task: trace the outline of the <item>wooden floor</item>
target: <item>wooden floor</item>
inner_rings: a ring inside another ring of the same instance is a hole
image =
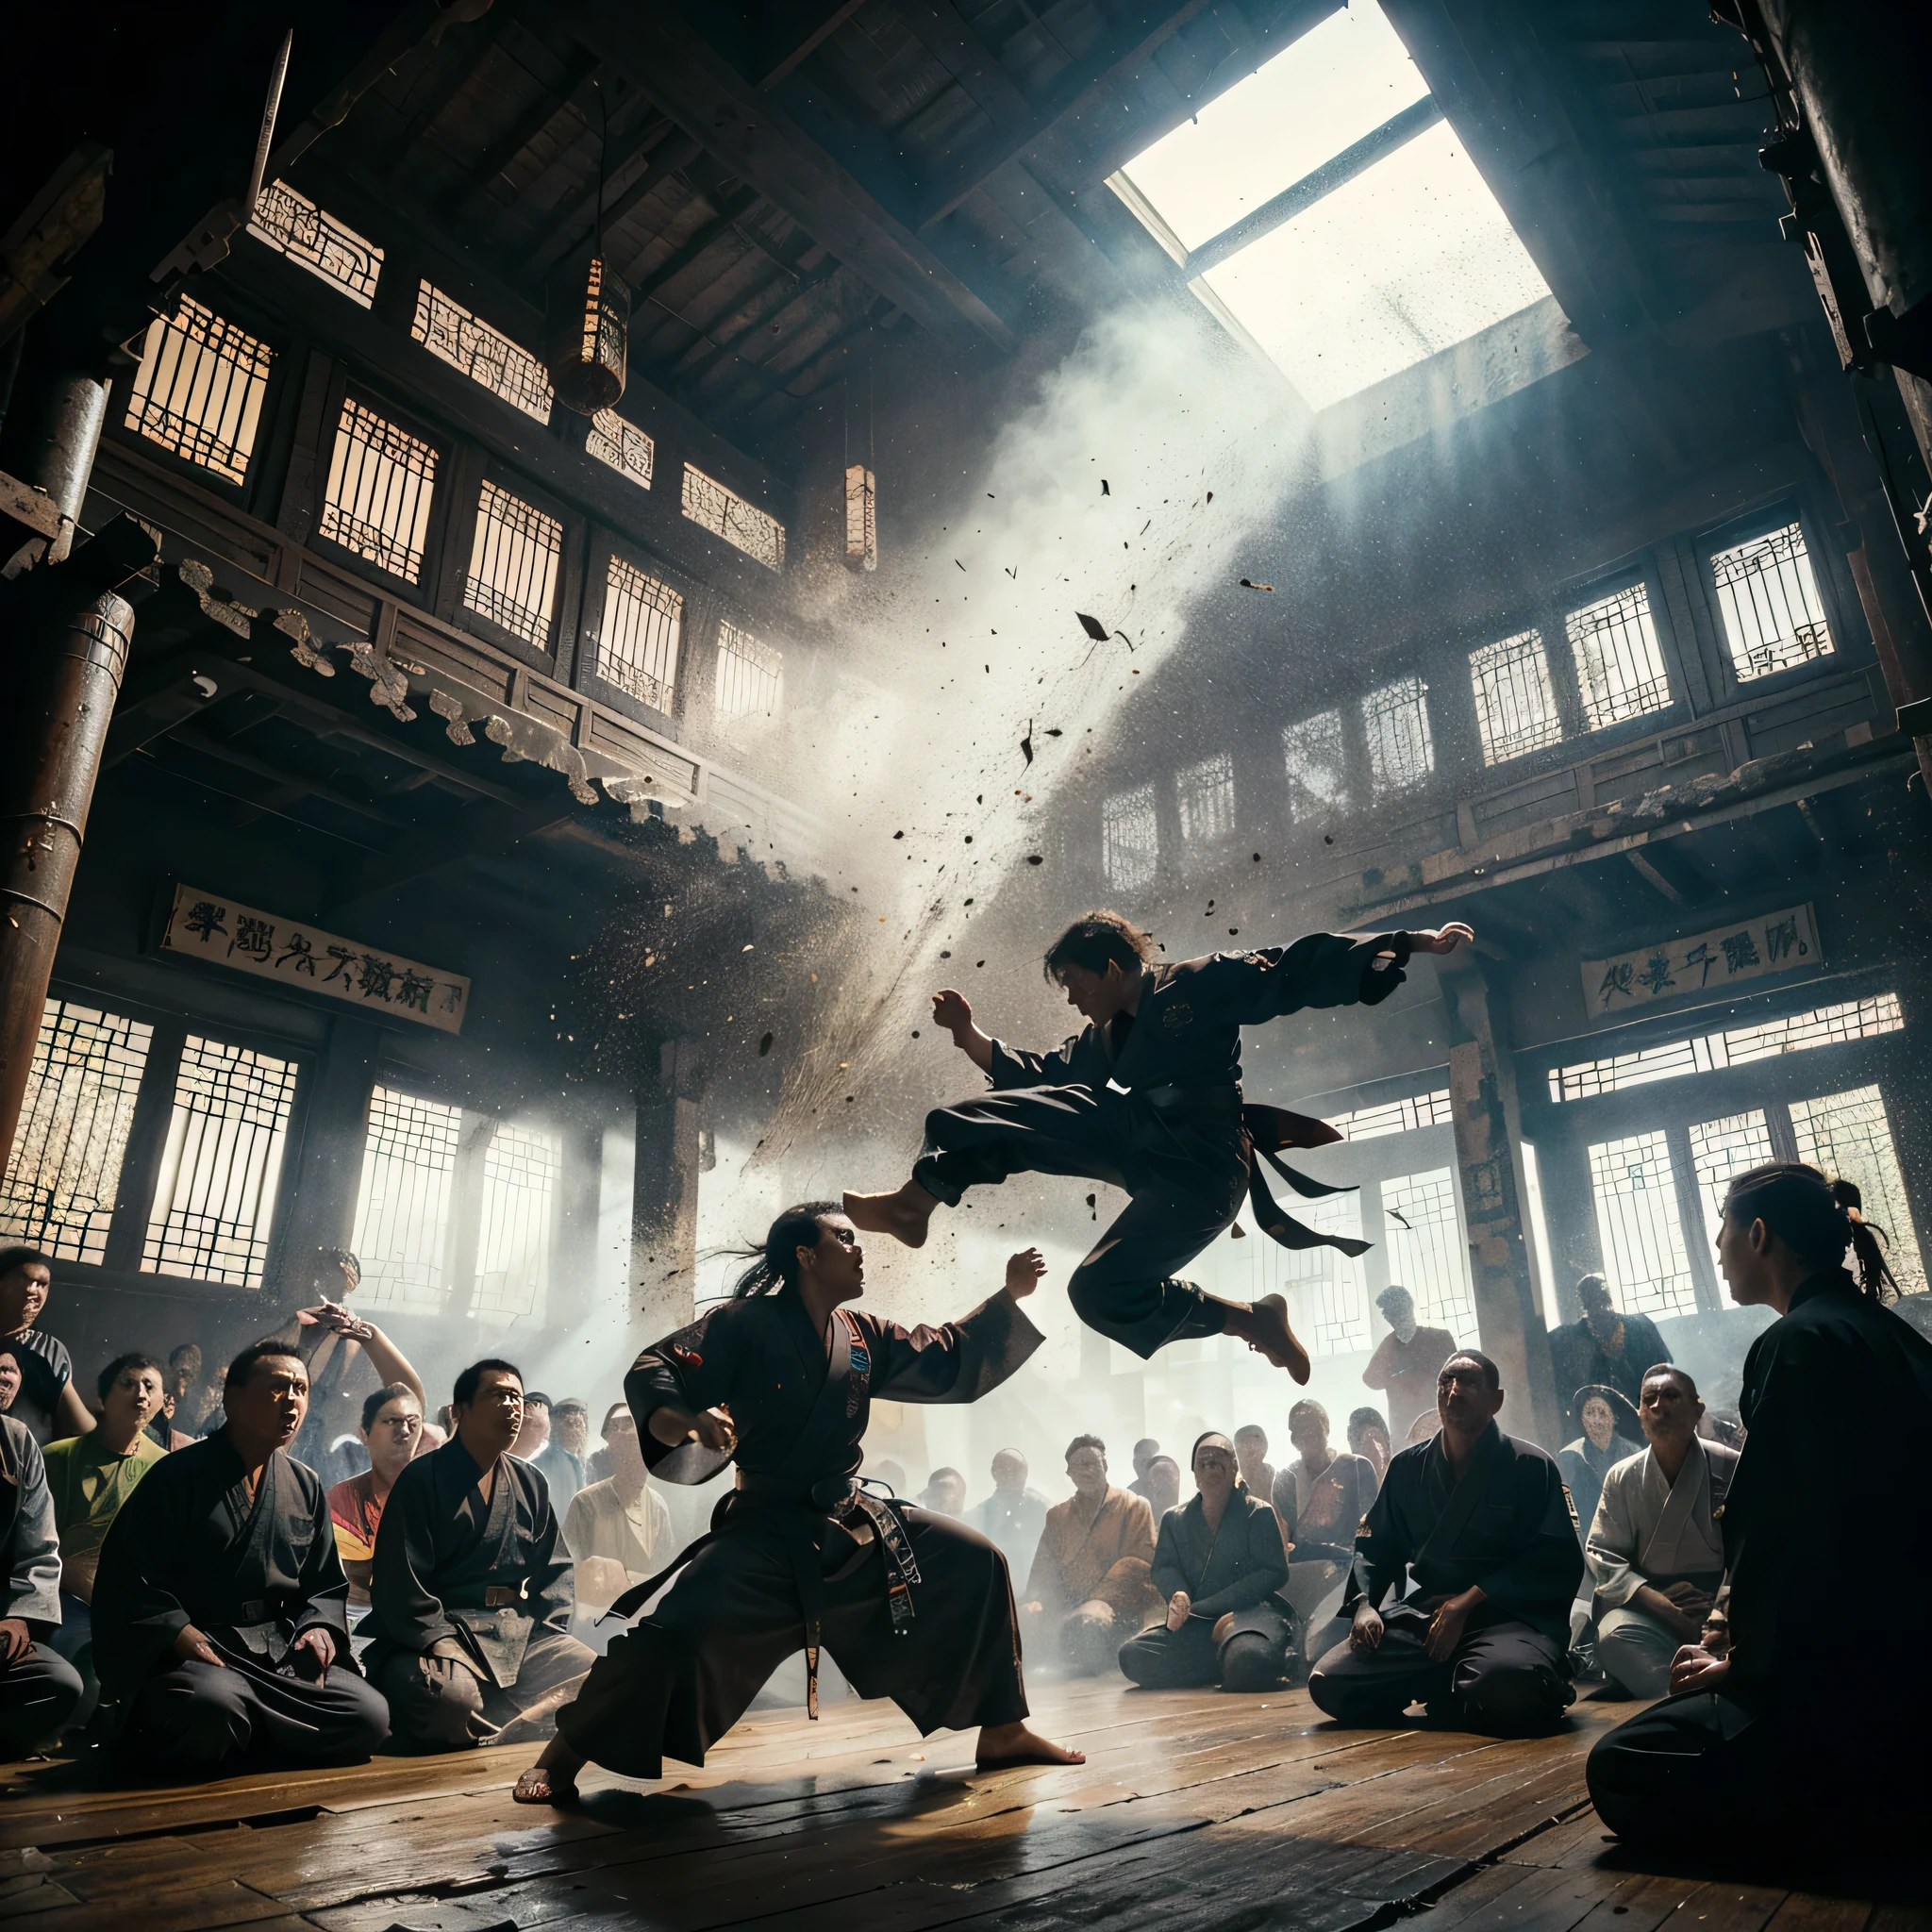
[[[193,1932],[215,1927],[276,1932],[498,1932],[643,1926],[675,1932],[753,1924],[780,1932],[918,1932],[918,1928],[1161,1927],[1161,1932],[1372,1932],[1416,1914],[1424,1932],[1507,1925],[1531,1932],[1932,1932],[1931,1894],[1914,1870],[1766,1879],[1647,1867],[1619,1852],[1588,1805],[1582,1772],[1590,1742],[1632,1707],[1584,1701],[1557,1739],[1499,1742],[1441,1731],[1341,1732],[1319,1720],[1304,1694],[1141,1693],[1115,1680],[1036,1689],[1036,1723],[1089,1754],[1082,1768],[974,1774],[969,1735],[946,1733],[922,1742],[891,1705],[845,1702],[810,1725],[796,1711],[755,1715],[726,1738],[708,1768],[645,1788],[587,1774],[584,1805],[562,1814],[511,1806],[508,1788],[531,1752],[503,1749],[154,1792],[87,1790],[70,1765],[15,1766],[0,1790],[0,1921],[42,1932]]]

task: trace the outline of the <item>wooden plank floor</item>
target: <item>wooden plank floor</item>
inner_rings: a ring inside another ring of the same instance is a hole
[[[1932,1932],[1932,1883],[1915,1870],[1769,1877],[1644,1865],[1609,1841],[1587,1801],[1582,1767],[1591,1743],[1632,1707],[1582,1702],[1558,1738],[1503,1741],[1416,1727],[1345,1733],[1321,1721],[1304,1694],[1144,1693],[1114,1679],[1039,1688],[1035,1721],[1089,1754],[1084,1767],[975,1774],[966,1734],[920,1740],[891,1705],[844,1702],[811,1725],[797,1711],[756,1714],[723,1741],[708,1767],[644,1787],[589,1773],[583,1806],[560,1814],[512,1806],[508,1792],[529,1750],[491,1750],[288,1777],[255,1774],[208,1786],[127,1791],[87,1789],[74,1766],[42,1763],[0,1774],[0,1920],[41,1932],[593,1932],[623,1926],[678,1932],[757,1924],[774,1932],[1054,1932],[1078,1926],[1188,1932],[1372,1932],[1417,1915],[1424,1932]]]

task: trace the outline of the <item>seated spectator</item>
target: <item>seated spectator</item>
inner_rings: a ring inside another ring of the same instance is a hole
[[[1332,1629],[1354,1555],[1356,1534],[1377,1492],[1374,1467],[1357,1455],[1337,1455],[1329,1444],[1329,1417],[1322,1404],[1305,1398],[1292,1406],[1289,1420],[1290,1437],[1298,1457],[1275,1477],[1273,1503],[1287,1538],[1290,1567],[1283,1594],[1295,1614],[1303,1639],[1303,1654],[1311,1663],[1346,1636],[1345,1626]]]
[[[1155,1548],[1153,1513],[1146,1499],[1108,1485],[1104,1441],[1094,1435],[1081,1435],[1069,1443],[1066,1466],[1076,1493],[1048,1510],[1020,1609],[1025,1642],[1036,1655],[1054,1657],[1073,1674],[1092,1675],[1114,1662],[1124,1638],[1140,1629],[1160,1602],[1149,1576]]]
[[[600,1614],[625,1590],[656,1574],[677,1553],[667,1502],[650,1483],[633,1418],[626,1405],[615,1404],[604,1419],[602,1436],[609,1450],[613,1473],[609,1478],[584,1486],[572,1500],[564,1516],[563,1540],[574,1560],[575,1598],[580,1609]]]
[[[1216,1683],[1228,1691],[1257,1691],[1280,1683],[1294,1627],[1277,1593],[1288,1578],[1288,1563],[1273,1507],[1238,1482],[1239,1450],[1227,1437],[1212,1431],[1196,1440],[1192,1457],[1197,1493],[1187,1505],[1163,1516],[1151,1572],[1152,1586],[1166,1601],[1165,1621],[1124,1642],[1117,1652],[1121,1671],[1135,1683],[1149,1689],[1195,1688]]]
[[[537,1459],[549,1445],[551,1429],[551,1398],[541,1391],[530,1391],[525,1396],[522,1421],[517,1437],[508,1453],[534,1465]]]
[[[1420,1325],[1411,1292],[1401,1285],[1391,1285],[1376,1298],[1376,1307],[1391,1326],[1361,1374],[1364,1385],[1385,1391],[1391,1432],[1410,1441],[1408,1433],[1417,1416],[1435,1417],[1437,1378],[1443,1361],[1456,1346],[1456,1338],[1446,1329]]]
[[[23,1386],[23,1372],[21,1356],[15,1352],[14,1343],[0,1340],[0,1415],[9,1414]]]
[[[200,1437],[210,1421],[220,1424],[220,1391],[204,1383],[205,1357],[199,1344],[191,1341],[178,1344],[168,1355],[163,1392],[174,1402],[170,1417],[175,1428],[192,1440]]]
[[[404,1386],[414,1393],[420,1409],[426,1403],[423,1382],[405,1356],[375,1324],[358,1319],[339,1304],[326,1301],[298,1311],[294,1319],[298,1351],[316,1336],[307,1358],[320,1394],[294,1453],[332,1484],[362,1474],[364,1453],[358,1425],[366,1394],[378,1387]],[[333,1250],[341,1265],[347,1291],[359,1282],[359,1269],[353,1257]]]
[[[488,1358],[463,1370],[454,1388],[455,1436],[443,1448],[408,1463],[392,1487],[378,1531],[371,1589],[367,1668],[389,1700],[395,1735],[407,1746],[435,1752],[547,1734],[556,1707],[573,1697],[594,1655],[568,1633],[575,1605],[571,1558],[540,1471],[510,1452],[527,1429],[521,1373],[509,1362]]]
[[[19,1366],[20,1387],[6,1412],[27,1427],[38,1446],[56,1439],[84,1435],[93,1427],[93,1418],[73,1384],[72,1359],[64,1344],[34,1325],[46,1307],[51,1287],[51,1259],[29,1246],[0,1248],[0,1343],[8,1344]]]
[[[895,1497],[903,1495],[908,1479],[905,1470],[897,1461],[889,1458],[867,1463],[862,1474],[885,1485],[889,1492]]]
[[[1135,1480],[1127,1486],[1128,1493],[1139,1495],[1152,1503],[1153,1499],[1147,1486],[1148,1470],[1153,1461],[1160,1453],[1159,1443],[1155,1439],[1141,1439],[1135,1443],[1132,1455],[1132,1465],[1135,1472]]]
[[[1378,1489],[1385,1476],[1393,1450],[1389,1424],[1378,1409],[1364,1406],[1350,1412],[1346,1428],[1346,1438],[1350,1453],[1370,1462]]]
[[[1251,1494],[1266,1503],[1272,1500],[1275,1479],[1275,1471],[1267,1459],[1268,1437],[1259,1424],[1250,1424],[1238,1428],[1233,1438],[1241,1480]]]
[[[917,1506],[936,1513],[956,1519],[963,1515],[966,1494],[965,1479],[958,1470],[950,1467],[941,1467],[932,1473],[926,1487],[917,1499]]]
[[[1751,1169],[1730,1181],[1716,1244],[1720,1269],[1735,1303],[1774,1312],[1747,1353],[1740,1407],[1747,1434],[1721,1518],[1728,1583],[1729,1655],[1689,1645],[1672,1661],[1671,1696],[1598,1740],[1587,1763],[1589,1791],[1606,1826],[1633,1844],[1761,1858],[1767,1846],[1841,1851],[1856,1834],[1877,1833],[1893,1857],[1922,1826],[1929,1789],[1920,1740],[1932,1715],[1932,1690],[1918,1664],[1932,1638],[1932,1488],[1920,1477],[1932,1427],[1932,1344],[1882,1304],[1889,1274],[1870,1230],[1853,1224],[1823,1174],[1793,1162]]]
[[[1319,1659],[1307,1688],[1316,1707],[1346,1724],[1393,1724],[1417,1699],[1428,1702],[1431,1714],[1483,1732],[1528,1734],[1554,1728],[1573,1697],[1565,1662],[1569,1614],[1583,1565],[1558,1469],[1546,1451],[1499,1431],[1494,1419],[1505,1400],[1496,1365],[1474,1350],[1457,1350],[1442,1366],[1438,1381],[1439,1435],[1395,1456],[1359,1537],[1344,1610],[1352,1616],[1349,1639]],[[1414,1587],[1382,1613],[1378,1606],[1412,1567]]]
[[[1601,1386],[1577,1390],[1571,1408],[1581,1417],[1583,1435],[1561,1448],[1557,1458],[1575,1511],[1580,1541],[1587,1539],[1607,1473],[1615,1465],[1642,1452],[1642,1428],[1637,1410],[1616,1389]]]
[[[1181,1479],[1179,1465],[1172,1457],[1163,1454],[1154,1457],[1149,1464],[1146,1477],[1147,1498],[1157,1525],[1167,1513],[1180,1506]]]
[[[590,1479],[587,1457],[589,1432],[588,1407],[581,1398],[567,1397],[554,1404],[550,1412],[550,1437],[542,1450],[533,1458],[548,1484],[552,1507],[560,1521],[566,1516],[572,1500]]]
[[[92,1601],[101,1548],[114,1519],[148,1472],[166,1453],[153,1441],[147,1426],[166,1402],[162,1369],[152,1357],[135,1352],[111,1360],[96,1379],[103,1415],[90,1433],[49,1444],[43,1452],[47,1481],[60,1544],[60,1622],[47,1644],[76,1669],[84,1692],[72,1721],[85,1724],[98,1702],[99,1687],[92,1661]]]
[[[348,1642],[346,1588],[320,1478],[288,1455],[308,1410],[306,1371],[285,1343],[268,1341],[244,1348],[229,1366],[224,1386],[225,1426],[153,1465],[116,1515],[101,1551],[92,1607],[95,1663],[105,1693],[122,1703],[122,1748],[145,1770],[212,1777],[246,1761],[290,1767],[364,1759],[389,1733],[383,1700],[364,1680]]]
[[[401,1471],[414,1457],[424,1424],[421,1400],[416,1391],[399,1381],[371,1392],[363,1401],[359,1433],[370,1466],[360,1474],[333,1485],[327,1494],[336,1544],[350,1586],[349,1603],[367,1607],[376,1535],[387,1500]]]
[[[1666,1694],[1672,1658],[1683,1645],[1697,1643],[1715,1607],[1724,1567],[1721,1514],[1739,1458],[1738,1452],[1699,1438],[1704,1405],[1689,1374],[1671,1365],[1657,1365],[1643,1379],[1639,1417],[1648,1448],[1610,1468],[1589,1533],[1585,1553],[1595,1585],[1596,1654],[1607,1677],[1633,1697],[1650,1700]]]
[[[25,1425],[9,1416],[0,1416],[0,1582],[4,1582],[5,1599],[0,1604],[0,1762],[15,1761],[49,1744],[68,1723],[82,1697],[82,1682],[73,1666],[46,1641],[60,1624],[60,1570],[55,1516],[41,1451]]]
[[[1633,1409],[1639,1397],[1643,1374],[1651,1365],[1669,1358],[1669,1352],[1654,1321],[1642,1314],[1617,1311],[1604,1275],[1591,1274],[1579,1280],[1575,1294],[1583,1314],[1577,1323],[1553,1330],[1548,1341],[1559,1397],[1576,1391],[1576,1399],[1568,1400],[1564,1428],[1583,1430],[1580,1397],[1586,1389],[1608,1388],[1617,1391]]]
[[[1048,1506],[1044,1497],[1027,1486],[1028,1463],[1020,1450],[1008,1447],[997,1452],[991,1462],[993,1491],[972,1514],[973,1524],[1003,1551],[1012,1575],[1027,1575],[1042,1532]]]

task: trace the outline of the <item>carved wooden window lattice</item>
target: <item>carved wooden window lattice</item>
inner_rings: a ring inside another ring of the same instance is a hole
[[[269,346],[189,296],[182,295],[173,319],[158,318],[147,329],[141,363],[131,387],[125,426],[234,485],[243,482],[255,441],[274,354]]]
[[[1863,1216],[1887,1231],[1887,1259],[1903,1293],[1922,1292],[1927,1285],[1924,1267],[1907,1196],[1901,1168],[1881,1091],[1872,1085],[1838,1093],[1790,1103],[1790,1109],[1799,1159],[1819,1167],[1828,1177],[1852,1179],[1861,1190]]]
[[[1673,701],[1644,584],[1640,583],[1571,612],[1565,618],[1566,632],[1574,653],[1588,729],[1594,730],[1667,708]]]
[[[1232,836],[1236,828],[1235,784],[1231,755],[1222,751],[1185,769],[1177,774],[1176,788],[1181,834],[1189,846],[1210,846]]]
[[[1342,801],[1346,788],[1345,754],[1341,712],[1331,708],[1283,728],[1283,747],[1291,814],[1297,822],[1318,818]]]
[[[318,533],[408,582],[419,581],[438,459],[436,449],[351,397],[344,398]]]
[[[641,701],[668,714],[674,704],[684,601],[677,591],[614,555],[608,562],[604,608],[599,628],[598,674]]]
[[[1470,669],[1485,763],[1492,766],[1560,741],[1562,729],[1541,632],[1532,628],[1485,646],[1470,655]]]
[[[1758,1109],[1710,1121],[1690,1124],[1689,1138],[1693,1174],[1704,1211],[1706,1238],[1714,1244],[1721,1225],[1723,1204],[1730,1180],[1737,1174],[1777,1158],[1764,1110]]]
[[[1665,1317],[1694,1312],[1696,1305],[1693,1279],[1684,1239],[1672,1162],[1665,1133],[1659,1130],[1589,1146],[1589,1158],[1606,1281],[1617,1309]]]
[[[1795,523],[1713,555],[1711,568],[1734,672],[1740,684],[1831,654],[1834,646],[1800,523]]]
[[[648,491],[652,486],[655,458],[655,441],[647,432],[619,416],[614,409],[604,409],[591,418],[586,444],[587,453],[612,469],[641,489]]]
[[[786,532],[782,524],[687,462],[683,472],[682,514],[738,547],[759,563],[775,572],[784,568]]]
[[[1102,810],[1103,865],[1108,883],[1116,890],[1132,892],[1151,885],[1157,875],[1158,860],[1158,828],[1155,790],[1150,783],[1106,798]]]
[[[143,1022],[57,998],[46,999],[19,1125],[0,1192],[0,1237],[36,1246],[59,1260],[103,1263],[139,1091],[152,1045],[153,1028]]]
[[[372,308],[384,259],[384,249],[364,238],[283,181],[276,180],[265,186],[248,224],[248,233],[313,274],[364,308]]]
[[[1458,1339],[1477,1334],[1478,1325],[1468,1262],[1468,1248],[1459,1224],[1455,1174],[1447,1167],[1384,1180],[1379,1188],[1390,1280],[1409,1288],[1422,1321],[1446,1328]]]
[[[561,548],[561,523],[487,479],[482,485],[464,600],[467,607],[539,648],[547,648]]]
[[[1379,797],[1409,789],[1423,782],[1433,770],[1433,746],[1426,707],[1426,686],[1419,676],[1402,677],[1369,693],[1361,702],[1373,794]]]
[[[549,424],[554,391],[547,373],[536,358],[425,279],[421,281],[411,336],[434,355],[541,424]]]
[[[444,1305],[445,1257],[462,1119],[459,1108],[378,1085],[372,1091],[352,1246],[364,1270],[358,1301],[371,1307],[440,1310]]]
[[[539,1314],[547,1287],[553,1196],[560,1164],[560,1150],[555,1134],[507,1122],[498,1124],[483,1158],[481,1214],[470,1312],[476,1315],[525,1317]]]
[[[715,708],[719,722],[728,724],[775,717],[782,700],[783,655],[727,620],[721,624],[717,653]]]
[[[1345,1141],[1360,1141],[1454,1123],[1450,1091],[1447,1088],[1360,1108],[1327,1120]]]

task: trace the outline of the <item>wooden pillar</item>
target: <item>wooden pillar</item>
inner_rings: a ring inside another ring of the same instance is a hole
[[[1694,1167],[1688,1123],[1679,1121],[1666,1125],[1665,1131],[1681,1225],[1699,1313],[1721,1311],[1725,1303],[1707,1226],[1703,1200]]]
[[[686,1038],[661,1043],[659,1090],[639,1098],[633,1194],[629,1301],[631,1328],[640,1348],[690,1323],[694,1309],[697,1199],[700,1169],[701,1098],[695,1043]]]
[[[277,1274],[283,1292],[308,1293],[324,1250],[352,1247],[371,1094],[375,1083],[384,1027],[362,1018],[341,1017],[331,1020],[327,1047],[315,1071],[313,1086],[304,1109],[302,1140],[284,1195],[290,1209],[279,1247]]]
[[[572,1121],[562,1128],[560,1166],[549,1260],[548,1321],[555,1327],[575,1326],[592,1315],[597,1275],[597,1245],[604,1161],[604,1127],[595,1122]]]
[[[1525,1186],[1522,1169],[1520,1111],[1508,1032],[1507,998],[1480,964],[1441,974],[1451,1030],[1450,1076],[1453,1122],[1481,1348],[1498,1364],[1507,1400],[1502,1422],[1507,1430],[1554,1450],[1560,1440],[1547,1332],[1537,1300],[1524,1224]]]
[[[1583,1274],[1602,1272],[1602,1253],[1588,1160],[1587,1135],[1571,1119],[1568,1109],[1552,1108],[1534,1138],[1551,1257],[1553,1300],[1560,1322],[1573,1323],[1581,1316],[1574,1287]]]

